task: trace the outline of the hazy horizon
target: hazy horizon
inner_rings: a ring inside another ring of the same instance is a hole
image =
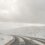
[[[22,34],[20,35],[25,35],[35,36],[36,33],[36,36],[40,35],[38,36],[42,37],[40,36],[45,37],[45,0],[0,0],[0,33],[4,33],[13,34],[11,33],[16,34],[20,34],[18,35]],[[20,28],[19,29],[19,27],[20,27]],[[25,27],[25,28],[24,29],[24,27]],[[29,28],[28,29],[28,27],[29,27]],[[33,35],[33,34],[34,34],[35,35]]]

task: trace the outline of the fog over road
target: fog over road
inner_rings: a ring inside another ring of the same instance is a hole
[[[38,37],[45,38],[45,0],[0,0],[0,33],[7,33],[5,34],[9,33],[7,34],[19,35],[23,35],[31,36],[35,37],[33,36]]]

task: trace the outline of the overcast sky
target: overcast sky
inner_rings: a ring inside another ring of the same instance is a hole
[[[45,23],[45,19],[44,21],[45,17],[45,0],[0,0],[0,20],[3,20],[1,21],[6,20],[4,21],[9,20],[17,22],[22,22],[35,23]],[[6,18],[6,19],[5,20],[5,18]]]

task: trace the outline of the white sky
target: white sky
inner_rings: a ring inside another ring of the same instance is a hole
[[[27,21],[32,22],[45,22],[44,18],[45,20],[45,15],[44,17],[45,13],[45,0],[27,0],[29,1],[25,0],[0,0],[0,18],[3,17],[1,18],[6,18],[10,20],[16,20],[18,19],[19,18],[18,22],[20,19],[20,21],[23,20],[29,22]],[[16,19],[16,18],[17,18],[17,19]]]
[[[7,15],[11,17],[11,14],[15,13],[13,14],[19,14],[18,8],[16,2],[18,1],[16,0],[0,0],[0,15],[2,16],[3,14],[3,17],[7,17]]]

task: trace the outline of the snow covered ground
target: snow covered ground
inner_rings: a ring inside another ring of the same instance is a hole
[[[44,38],[45,36],[45,24],[40,24],[28,23],[20,23],[8,22],[0,22],[0,33],[2,33],[10,35],[19,35],[28,36],[35,37],[39,37]]]
[[[0,34],[0,45],[4,45],[9,43],[7,42],[13,41],[15,39],[11,36],[5,35],[4,34]]]

